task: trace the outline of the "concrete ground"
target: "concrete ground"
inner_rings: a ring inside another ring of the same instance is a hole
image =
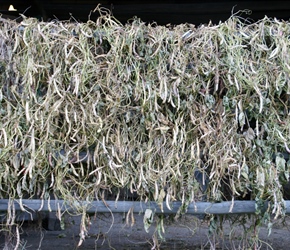
[[[249,226],[244,228],[237,225],[231,229],[230,222],[225,221],[223,230],[217,234],[210,235],[208,231],[212,228],[207,220],[201,220],[193,216],[186,215],[176,221],[168,217],[164,224],[165,233],[158,235],[158,231],[155,226],[156,220],[150,228],[148,233],[145,232],[143,220],[144,214],[134,214],[134,218],[125,214],[103,214],[86,218],[86,222],[88,226],[86,238],[78,248],[79,240],[81,216],[71,216],[67,214],[64,215],[62,224],[66,229],[61,230],[59,221],[52,214],[49,221],[44,221],[41,226],[39,222],[24,222],[20,231],[21,241],[18,249],[34,249],[48,250],[52,249],[59,250],[79,249],[83,250],[92,249],[115,249],[119,250],[156,249],[193,249],[272,249],[276,250],[289,249],[290,243],[290,233],[287,227],[288,217],[285,226],[280,220],[273,224],[273,228],[269,237],[266,225],[259,230],[259,241],[255,238]],[[3,230],[0,235],[0,248],[4,249],[5,235]]]

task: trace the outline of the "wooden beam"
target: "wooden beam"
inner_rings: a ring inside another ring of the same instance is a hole
[[[62,200],[44,200],[30,199],[16,200],[0,199],[0,211],[7,211],[10,206],[13,205],[17,211],[23,211],[22,207],[29,212],[43,211],[46,212],[55,212],[59,210],[72,212],[79,208],[86,208],[87,213],[119,213],[128,212],[132,207],[134,213],[138,213],[143,212],[147,209],[151,209],[158,214],[175,214],[181,206],[181,202],[172,202],[169,209],[164,202],[163,205],[163,211],[161,211],[160,207],[156,202],[152,202],[122,201],[114,202],[116,201],[107,201],[104,203],[103,201],[83,202],[74,201],[74,204],[69,203]],[[221,203],[201,202],[191,203],[186,212],[188,214],[198,215],[203,214],[254,214],[256,211],[256,201],[226,201]],[[290,215],[290,201],[285,201],[286,213]],[[265,203],[263,209],[267,209],[268,203]]]

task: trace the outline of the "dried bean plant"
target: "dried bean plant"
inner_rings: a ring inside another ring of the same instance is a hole
[[[207,184],[206,197],[208,201],[216,201],[242,199],[249,194],[254,201],[270,201],[269,212],[277,217],[284,214],[283,186],[289,179],[289,163],[286,156],[289,152],[290,128],[289,113],[290,75],[290,26],[288,22],[266,18],[252,24],[235,16],[217,25],[202,25],[196,28],[192,23],[173,26],[160,26],[156,24],[147,24],[136,18],[123,25],[107,12],[99,8],[100,16],[97,20],[84,23],[52,21],[44,22],[24,17],[20,23],[0,17],[0,198],[19,199],[30,198],[49,199],[52,195],[73,204],[75,200],[87,200],[102,199],[104,190],[110,191],[126,188],[138,194],[138,199],[162,202],[182,201],[182,212],[190,202],[201,200],[199,193],[200,180],[195,179],[195,171],[202,173]]]

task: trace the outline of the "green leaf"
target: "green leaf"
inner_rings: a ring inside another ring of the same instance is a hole
[[[213,96],[209,94],[205,95],[205,101],[206,105],[208,108],[212,108],[214,106],[216,101],[215,100],[214,96]]]
[[[283,171],[283,172],[285,171],[286,161],[282,155],[281,154],[277,154],[275,159],[276,167],[278,171]]]

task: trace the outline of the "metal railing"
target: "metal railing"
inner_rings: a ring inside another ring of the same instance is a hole
[[[143,212],[147,209],[150,209],[154,211],[158,214],[173,214],[177,213],[182,203],[177,201],[175,202],[171,202],[168,207],[165,202],[158,204],[156,202],[122,201],[101,201],[83,202],[75,201],[73,204],[62,200],[49,200],[27,199],[20,200],[18,199],[13,200],[3,199],[0,202],[0,211],[7,211],[11,206],[17,211],[21,211],[29,213],[34,212],[48,212],[65,211],[72,212],[77,210],[77,208],[85,208],[87,213],[118,213],[127,212],[131,209],[135,213]],[[199,215],[204,214],[253,214],[256,212],[257,204],[255,201],[240,201],[226,201],[218,203],[204,202],[196,202],[190,203],[186,211],[187,214]],[[290,201],[285,201],[286,214],[290,214]],[[268,207],[268,202],[265,202],[264,205],[259,204],[259,209],[266,211]]]

